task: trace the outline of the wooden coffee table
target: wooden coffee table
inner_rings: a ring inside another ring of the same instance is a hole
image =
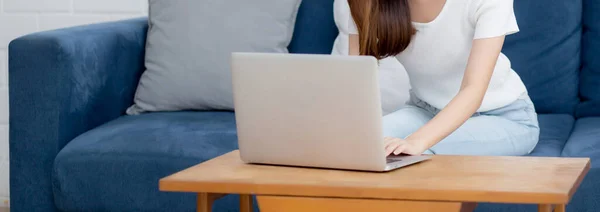
[[[172,192],[191,192],[198,193],[198,211],[205,212],[211,211],[213,201],[227,194],[240,194],[241,212],[248,212],[252,210],[251,195],[256,195],[262,212],[286,212],[387,211],[400,208],[404,211],[471,211],[477,202],[538,204],[540,211],[565,211],[565,206],[570,200],[590,167],[590,160],[586,158],[490,157],[460,156],[434,156],[431,160],[387,173],[376,173],[349,171],[246,164],[241,161],[238,151],[234,151],[177,173],[160,180],[160,190]]]

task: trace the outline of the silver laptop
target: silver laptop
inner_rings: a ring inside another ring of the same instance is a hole
[[[346,56],[262,53],[232,53],[232,79],[240,154],[243,161],[248,163],[370,171],[388,171],[426,160],[431,156],[400,156],[386,157],[382,133],[382,113],[378,80],[378,63],[373,57],[359,56]]]

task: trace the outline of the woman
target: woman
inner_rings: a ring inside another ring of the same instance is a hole
[[[394,55],[404,66],[409,76],[411,85],[411,99],[406,106],[391,114],[384,116],[383,121],[387,155],[409,154],[413,155],[424,154],[499,155],[524,155],[530,153],[538,142],[539,134],[537,115],[523,82],[512,68],[509,60],[501,51],[506,36],[519,31],[513,9],[513,0],[336,0],[336,16],[346,14],[349,21],[349,54],[354,55],[368,55],[379,59]]]

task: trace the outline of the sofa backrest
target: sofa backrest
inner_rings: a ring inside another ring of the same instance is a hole
[[[583,23],[582,68],[580,78],[580,94],[582,102],[577,109],[577,117],[596,116],[600,116],[600,1],[596,0],[583,0]]]
[[[303,0],[299,9],[296,21],[293,38],[288,48],[291,54],[292,53],[331,54],[333,44],[339,33],[333,18],[333,0]]]
[[[578,102],[578,86],[580,65],[582,8],[582,0],[514,0],[514,8],[520,29],[519,33],[507,37],[503,51],[511,60],[513,69],[519,74],[526,85],[539,113],[573,113]]]
[[[521,77],[526,85],[539,113],[562,113],[573,114],[579,101],[578,95],[579,91],[578,86],[579,77],[582,28],[582,0],[515,0],[515,11],[521,31],[516,34],[508,36],[503,51],[512,60],[512,66]],[[329,54],[338,33],[333,17],[333,0],[304,0],[299,11],[294,36],[289,49],[291,53],[308,53]],[[593,93],[596,100],[600,101],[600,92]],[[597,44],[600,51],[600,38],[598,38]],[[600,31],[600,20],[596,24]],[[596,85],[600,84],[600,79],[596,81]],[[600,69],[600,59],[597,63]]]

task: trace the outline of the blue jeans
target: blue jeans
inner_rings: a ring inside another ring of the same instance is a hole
[[[524,94],[519,99],[507,106],[497,109],[485,112],[477,113],[470,118],[460,127],[450,135],[429,149],[423,154],[466,155],[512,156],[519,156],[529,154],[536,145],[539,139],[539,128],[537,116],[534,106],[528,95]],[[405,138],[420,128],[433,118],[440,110],[417,98],[413,94],[406,106],[393,113],[383,117],[383,132],[385,137]]]

